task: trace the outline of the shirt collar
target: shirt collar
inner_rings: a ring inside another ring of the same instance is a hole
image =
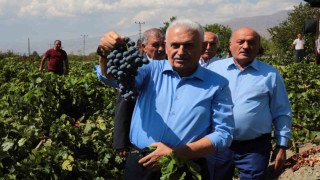
[[[251,62],[253,63],[251,63],[246,67],[243,69],[245,70],[250,67],[251,67],[257,71],[259,71],[259,66],[258,61],[259,60],[255,59]],[[239,68],[237,64],[235,63],[233,58],[230,58],[230,59],[227,65],[229,70],[232,66],[237,67]]]
[[[185,78],[197,78],[203,81],[207,77],[206,74],[206,69],[202,67],[198,64],[197,67],[196,71],[194,73],[187,77]],[[162,73],[167,72],[165,71],[175,72],[169,62],[169,61],[168,59],[165,63]]]
[[[150,59],[148,60],[152,59],[145,53],[144,52],[144,56],[148,58],[146,59]]]
[[[219,58],[215,56],[213,57],[207,61],[207,63],[205,63],[205,61],[201,58],[200,57],[200,61],[202,64],[206,64],[210,63],[210,61],[218,59]]]

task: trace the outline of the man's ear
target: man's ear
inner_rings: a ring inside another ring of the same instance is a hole
[[[143,42],[141,45],[141,46],[144,52],[146,52],[146,46]]]

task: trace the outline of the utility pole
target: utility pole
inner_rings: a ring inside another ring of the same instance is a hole
[[[81,35],[83,38],[83,62],[85,59],[85,38],[89,36],[87,35]]]
[[[49,49],[53,48],[52,47],[52,44],[51,43],[47,44],[49,45]]]
[[[28,37],[28,54],[30,57],[30,39]]]
[[[316,35],[316,42],[318,42],[319,34],[319,17],[320,15],[318,11],[317,16],[317,20]],[[315,59],[315,63],[316,65],[319,64],[318,54],[317,50],[317,46],[316,48]]]
[[[135,24],[139,24],[139,38],[141,41],[141,24],[145,24],[145,22],[135,22]]]

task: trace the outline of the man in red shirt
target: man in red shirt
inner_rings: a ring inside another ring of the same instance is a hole
[[[54,48],[52,49],[47,50],[44,56],[41,61],[40,68],[39,66],[39,71],[42,71],[43,67],[43,65],[46,59],[49,58],[49,64],[48,69],[49,71],[54,73],[60,75],[64,74],[67,75],[69,71],[69,65],[68,61],[67,54],[64,50],[61,49],[61,42],[60,40],[56,40],[54,43]],[[65,70],[64,72],[63,62],[65,65]]]

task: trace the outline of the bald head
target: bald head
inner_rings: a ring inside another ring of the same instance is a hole
[[[257,55],[259,51],[260,45],[260,35],[254,30],[250,28],[241,28],[234,32],[230,41],[230,50],[237,64],[243,67],[247,66],[248,65],[254,60]]]
[[[216,55],[219,40],[217,36],[217,35],[211,32],[207,31],[208,32],[204,32],[204,39],[205,47],[206,47],[205,51],[201,56],[202,59],[206,62],[212,58]]]

